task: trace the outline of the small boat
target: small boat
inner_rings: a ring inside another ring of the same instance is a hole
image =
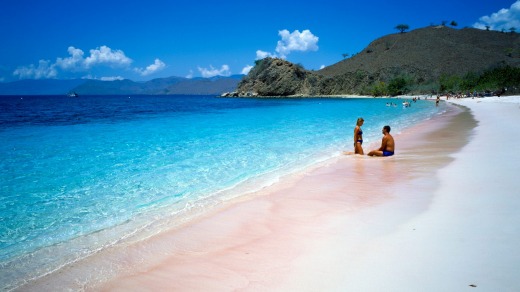
[[[79,95],[75,92],[70,92],[66,95],[69,97],[79,97]]]

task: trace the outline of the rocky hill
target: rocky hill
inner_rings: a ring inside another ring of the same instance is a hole
[[[363,51],[349,58],[318,71],[308,71],[299,66],[280,59],[267,58],[259,61],[249,74],[238,86],[238,91],[242,94],[252,93],[263,96],[363,94],[371,94],[374,88],[383,84],[387,85],[399,78],[406,82],[408,92],[423,93],[442,90],[440,79],[453,76],[462,78],[470,72],[478,75],[494,68],[509,66],[520,69],[520,34],[481,30],[468,28],[459,30],[443,26],[435,27],[431,26],[405,33],[392,34],[378,39],[369,44]]]

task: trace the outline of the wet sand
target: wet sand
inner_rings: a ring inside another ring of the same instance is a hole
[[[505,135],[504,128],[494,129],[488,126],[490,116],[474,110],[470,103],[470,109],[453,108],[446,114],[416,126],[399,135],[395,134],[397,149],[395,157],[383,158],[349,155],[330,161],[325,165],[287,177],[280,182],[257,193],[222,206],[184,225],[141,242],[129,244],[104,251],[22,288],[26,290],[44,290],[83,289],[93,291],[345,291],[456,291],[476,285],[493,290],[514,287],[511,268],[519,271],[520,253],[509,249],[515,244],[520,245],[519,215],[512,214],[520,201],[514,195],[520,186],[509,174],[504,178],[502,173],[518,171],[518,155],[496,155],[502,167],[488,172],[486,163],[494,156],[479,150],[483,139],[490,143],[489,133]],[[519,122],[519,108],[503,116],[503,120]],[[505,181],[496,186],[498,178]],[[513,141],[519,137],[517,129]],[[503,191],[499,198],[494,193]],[[507,164],[510,158],[517,162]]]

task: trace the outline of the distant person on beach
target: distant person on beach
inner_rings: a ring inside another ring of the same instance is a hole
[[[356,126],[354,130],[354,146],[355,154],[365,155],[362,147],[363,140],[362,136],[363,132],[361,128],[364,122],[364,119],[360,117],[357,120]]]
[[[377,150],[373,150],[368,153],[368,156],[385,156],[383,157],[395,155],[394,154],[395,148],[395,143],[393,137],[390,133],[391,128],[389,128],[391,127],[387,125],[383,127],[382,132],[384,136],[382,139],[382,143],[380,148]]]

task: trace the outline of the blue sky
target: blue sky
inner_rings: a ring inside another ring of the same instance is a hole
[[[515,28],[520,32],[520,0],[441,0],[424,2],[415,0],[389,1],[378,0],[366,1],[271,1],[241,1],[153,0],[143,1],[127,0],[123,1],[99,0],[82,1],[70,0],[4,0],[0,5],[0,83],[22,79],[38,79],[55,78],[59,79],[82,78],[109,80],[126,78],[138,81],[171,76],[192,77],[239,74],[251,67],[256,59],[266,56],[277,56],[316,70],[340,61],[343,53],[352,54],[359,52],[375,39],[397,31],[393,28],[400,23],[408,24],[411,30],[446,21],[457,21],[458,28],[471,27],[483,28],[487,25],[496,30]]]

